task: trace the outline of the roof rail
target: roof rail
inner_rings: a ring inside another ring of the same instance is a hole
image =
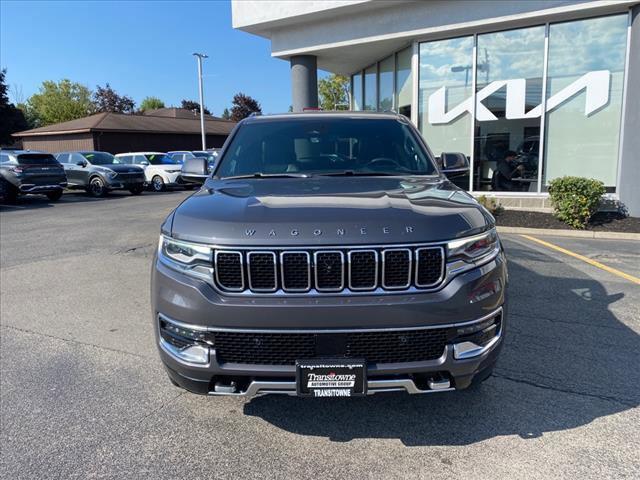
[[[260,113],[262,112],[254,112],[256,111],[252,112],[249,116],[250,117],[254,117],[263,115]]]

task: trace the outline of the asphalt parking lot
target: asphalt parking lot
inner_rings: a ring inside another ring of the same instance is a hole
[[[476,391],[417,396],[390,394],[358,399],[306,400],[272,395],[255,399],[209,398],[183,392],[169,384],[156,353],[149,310],[149,269],[161,221],[189,192],[132,196],[116,193],[97,201],[72,192],[55,205],[36,197],[25,199],[17,206],[0,206],[0,331],[1,455],[0,478],[150,477],[163,478],[281,478],[292,477],[327,478],[640,478],[640,285],[516,235],[503,235],[510,261],[510,325],[497,373]],[[545,240],[635,276],[640,276],[640,242],[545,237]]]

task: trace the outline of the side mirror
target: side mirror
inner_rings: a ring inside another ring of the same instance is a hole
[[[453,177],[454,176],[467,174],[469,171],[469,162],[467,156],[462,153],[447,153],[443,152],[440,157],[439,165],[445,175]]]
[[[81,168],[85,168],[88,164],[89,163],[85,160],[82,160],[77,162],[77,165],[83,167]]]
[[[182,167],[182,173],[188,175],[200,175],[205,176],[209,174],[209,167],[208,162],[206,158],[191,158],[185,160]]]
[[[144,160],[145,161],[141,161],[140,164],[141,165],[145,166],[149,166],[151,164],[148,161]]]

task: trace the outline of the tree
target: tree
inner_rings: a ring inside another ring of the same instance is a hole
[[[231,118],[231,114],[228,108],[225,108],[221,116],[221,118],[228,120],[232,119]]]
[[[95,106],[91,100],[91,91],[85,86],[63,78],[60,82],[48,81],[43,82],[39,92],[31,96],[26,103],[27,111],[27,115],[32,115],[38,125],[42,126],[71,120],[84,117],[90,114],[94,113]]]
[[[97,90],[93,94],[93,101],[95,105],[95,111],[98,112],[133,113],[135,106],[134,100],[125,95],[120,95],[110,87],[109,83],[106,83],[105,87],[97,86]]]
[[[200,106],[199,102],[194,101],[190,100],[185,100],[183,99],[181,103],[181,107],[188,110],[197,112],[199,115],[200,111]],[[205,107],[204,108],[204,113],[211,116],[211,112]]]
[[[166,108],[164,102],[156,97],[150,96],[144,98],[141,103],[139,110],[142,112],[149,110],[153,110],[162,108]]]
[[[0,145],[14,143],[11,134],[20,131],[25,130],[29,127],[22,111],[14,106],[9,100],[7,93],[7,86],[5,82],[6,68],[0,71]]]
[[[319,107],[325,110],[349,110],[349,78],[341,75],[331,74],[331,75],[318,81]]]
[[[231,115],[230,119],[237,122],[247,117],[253,113],[262,113],[261,106],[256,100],[249,96],[242,93],[237,93],[233,98],[232,102]]]

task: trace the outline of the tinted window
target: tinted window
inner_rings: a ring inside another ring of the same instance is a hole
[[[337,118],[305,118],[256,122],[243,125],[233,139],[221,160],[217,175],[223,177],[261,173],[265,174],[300,173],[317,174],[350,171],[363,174],[370,173],[409,174],[432,175],[436,173],[434,166],[427,153],[417,141],[413,132],[409,126],[395,119]]]
[[[69,161],[69,154],[65,153],[61,153],[63,154],[58,154],[56,158],[57,158],[58,162],[63,163],[68,163]]]
[[[181,163],[177,160],[165,154],[147,154],[145,156],[151,165],[172,165]]]
[[[32,153],[26,154],[18,155],[17,159],[19,164],[26,165],[57,165],[58,163],[54,156],[50,154],[37,154]]]
[[[116,163],[115,158],[112,154],[105,152],[82,152],[81,155],[88,160],[91,164],[98,165],[108,165]]]
[[[9,163],[10,161],[10,157],[8,155],[4,154],[0,154],[0,163]]]

